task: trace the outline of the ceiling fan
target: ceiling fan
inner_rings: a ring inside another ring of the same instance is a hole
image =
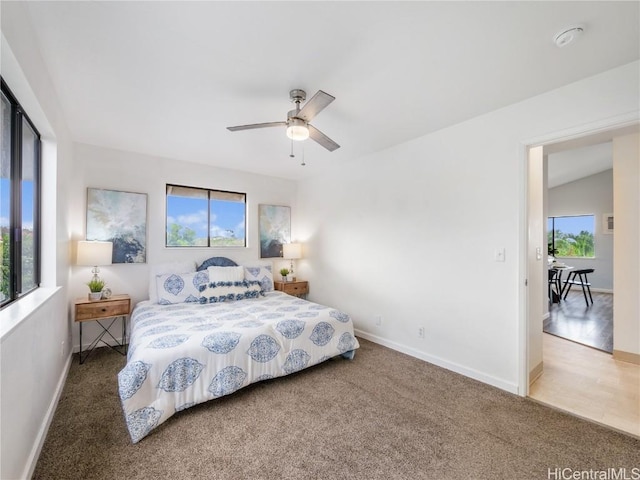
[[[270,127],[287,126],[287,135],[290,139],[300,141],[310,138],[328,150],[333,151],[341,147],[335,142],[309,123],[312,119],[332,102],[336,98],[320,90],[300,109],[300,104],[306,100],[306,91],[299,89],[294,89],[290,91],[290,98],[291,102],[295,103],[295,109],[288,112],[286,121],[261,123],[229,127],[226,128],[231,131],[236,131]]]

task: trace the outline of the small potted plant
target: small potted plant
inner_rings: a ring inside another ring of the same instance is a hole
[[[90,282],[86,283],[90,290],[89,296],[89,300],[93,301],[102,299],[102,291],[105,285],[105,283],[102,279],[94,278]]]
[[[548,263],[549,265],[554,264],[556,263],[556,259],[555,257],[558,253],[558,249],[553,248],[551,243],[548,243]]]
[[[285,268],[281,268],[280,271],[279,271],[282,277],[282,281],[285,282],[287,281],[287,276],[289,273],[289,269]]]

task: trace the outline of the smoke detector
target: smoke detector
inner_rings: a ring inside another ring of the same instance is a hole
[[[584,31],[584,27],[580,26],[572,26],[562,30],[554,36],[554,42],[558,48],[562,48],[578,39]]]

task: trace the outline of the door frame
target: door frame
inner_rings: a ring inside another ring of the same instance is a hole
[[[520,200],[519,271],[519,341],[518,395],[525,397],[529,395],[529,374],[534,365],[529,365],[530,340],[529,331],[531,312],[534,302],[542,303],[542,294],[546,289],[546,285],[528,285],[529,271],[529,249],[535,249],[536,245],[530,245],[529,238],[529,230],[531,223],[529,217],[529,205],[531,201],[542,201],[533,199],[528,187],[529,177],[529,148],[543,146],[572,140],[576,140],[595,135],[610,133],[628,127],[633,127],[639,124],[638,111],[613,117],[522,140],[519,147]],[[547,193],[543,192],[543,199]]]

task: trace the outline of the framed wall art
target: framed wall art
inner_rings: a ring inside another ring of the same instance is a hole
[[[604,234],[613,234],[614,230],[614,217],[613,213],[609,213],[607,214],[603,214],[603,226],[602,230]]]
[[[113,254],[112,263],[146,263],[146,228],[147,194],[88,188],[87,195],[87,213],[86,240],[109,241],[113,243]]]
[[[290,242],[291,236],[291,209],[287,206],[259,205],[259,231],[260,253],[260,258],[268,258],[283,257],[283,244]]]

